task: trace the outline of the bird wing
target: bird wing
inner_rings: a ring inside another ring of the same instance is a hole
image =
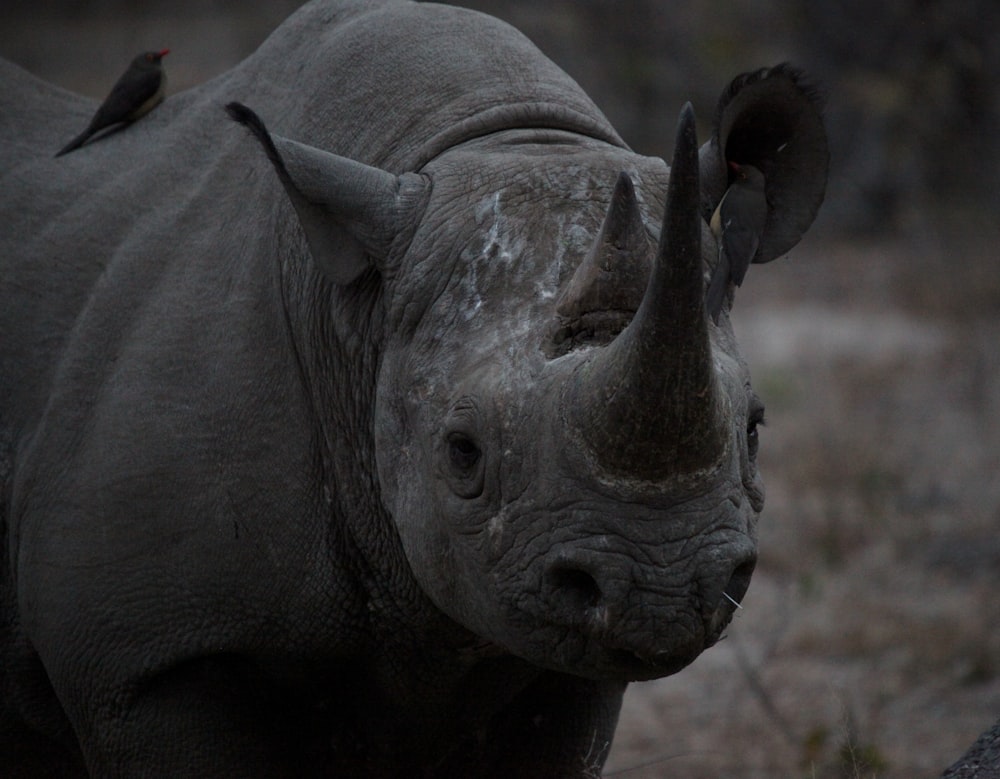
[[[764,225],[751,224],[739,225],[730,223],[725,225],[722,234],[722,247],[729,264],[729,277],[736,286],[741,286],[749,266],[759,247]]]
[[[717,325],[725,297],[730,277],[729,263],[724,252],[720,252],[718,262],[713,272],[706,294],[706,308],[713,320]]]
[[[107,126],[132,119],[133,113],[157,93],[161,84],[162,72],[158,69],[138,69],[130,68],[119,78],[93,118],[90,128],[93,132]]]

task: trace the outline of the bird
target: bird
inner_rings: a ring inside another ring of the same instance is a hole
[[[719,258],[711,278],[706,295],[706,307],[716,325],[730,282],[739,288],[742,283],[749,265],[756,255],[764,230],[768,214],[764,174],[753,165],[728,162],[733,174],[733,180],[711,217],[710,227],[719,244]]]
[[[96,133],[106,128],[123,123],[130,123],[145,115],[163,101],[165,94],[166,75],[161,64],[162,58],[169,53],[169,49],[141,53],[134,58],[128,68],[115,84],[85,130],[60,150],[55,156],[59,157],[79,148]]]

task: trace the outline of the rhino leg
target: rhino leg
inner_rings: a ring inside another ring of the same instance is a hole
[[[132,777],[149,775],[149,766],[156,766],[156,776],[217,778],[238,776],[248,778],[307,776],[311,774],[301,762],[304,752],[297,740],[304,734],[291,732],[302,720],[293,716],[284,719],[278,714],[286,709],[267,693],[267,685],[247,674],[246,660],[230,657],[196,658],[134,686],[139,690],[100,690],[72,713],[91,777]]]
[[[87,776],[72,728],[52,688],[40,659],[23,634],[17,614],[16,599],[9,582],[13,579],[5,564],[9,558],[5,543],[6,527],[0,520],[0,612],[5,618],[0,621],[0,756],[0,775],[12,779],[47,777],[54,779],[68,779]]]
[[[29,676],[19,678],[16,691],[12,685],[0,679],[0,752],[3,756],[2,775],[8,779],[31,779],[35,777],[47,777],[51,779],[85,779],[87,774],[70,726],[59,706],[39,667],[35,669],[16,669],[28,672]],[[1,673],[14,670],[11,665],[6,665]],[[26,701],[30,702],[28,707],[17,705]],[[30,678],[32,683],[24,684]]]

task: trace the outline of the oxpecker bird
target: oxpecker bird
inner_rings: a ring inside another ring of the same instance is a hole
[[[735,176],[711,218],[710,227],[719,244],[719,258],[710,281],[707,293],[707,310],[716,324],[731,281],[737,287],[741,285],[749,266],[756,254],[763,234],[768,214],[764,176],[759,169],[750,165],[728,162]]]
[[[164,99],[166,76],[161,64],[161,58],[170,52],[167,48],[156,52],[147,52],[137,55],[128,68],[115,84],[107,97],[99,108],[86,129],[58,152],[57,157],[79,148],[94,134],[111,126],[135,121],[153,109]]]

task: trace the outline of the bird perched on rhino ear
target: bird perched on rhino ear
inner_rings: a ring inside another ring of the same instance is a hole
[[[119,78],[85,130],[66,145],[54,156],[59,157],[80,147],[95,134],[114,125],[125,125],[135,121],[149,112],[163,101],[165,94],[166,75],[161,64],[162,57],[169,53],[168,48],[155,52],[147,52],[137,55],[123,75]]]
[[[765,227],[768,215],[764,174],[757,168],[747,164],[740,164],[730,161],[728,165],[735,175],[710,220],[710,227],[719,244],[719,256],[706,293],[706,307],[716,325],[730,284],[740,287],[749,266],[757,252]]]

